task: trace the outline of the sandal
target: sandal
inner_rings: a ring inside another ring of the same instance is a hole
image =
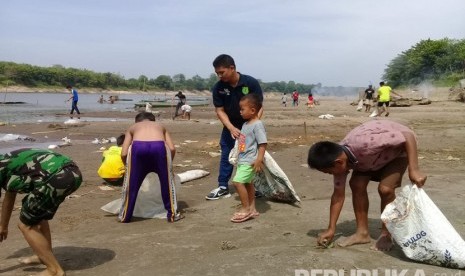
[[[236,212],[231,219],[231,222],[238,223],[244,222],[252,218],[253,218],[252,213],[244,213]]]

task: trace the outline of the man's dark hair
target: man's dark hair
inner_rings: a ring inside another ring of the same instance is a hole
[[[260,98],[257,94],[248,94],[244,96],[243,96],[240,101],[248,101],[251,106],[257,109],[257,113],[262,107],[262,102]]]
[[[379,86],[384,86],[386,84],[383,82],[378,83],[381,85]]]
[[[234,59],[230,56],[225,54],[222,54],[215,58],[215,59],[213,62],[213,67],[216,68],[223,67],[227,68],[231,66],[232,66],[236,67]]]
[[[155,117],[152,113],[148,112],[140,112],[140,113],[136,115],[135,120],[136,123],[139,122],[146,120],[155,121]]]
[[[125,134],[121,134],[116,140],[116,142],[117,146],[121,146],[123,143],[125,139]]]
[[[336,143],[328,141],[322,141],[316,143],[309,148],[308,159],[308,163],[309,167],[318,170],[330,168],[334,166],[334,162],[343,151],[342,146]]]
[[[67,89],[71,89],[73,87],[71,85],[67,85],[66,88]]]

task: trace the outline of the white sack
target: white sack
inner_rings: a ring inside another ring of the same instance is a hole
[[[396,243],[400,246],[407,257],[413,260],[435,265],[453,268],[465,268],[465,242],[456,231],[447,219],[428,196],[423,189],[419,188],[415,185],[408,185],[403,187],[400,193],[393,202],[387,205],[381,216],[382,221],[384,222]]]
[[[300,199],[287,176],[268,152],[265,150],[264,161],[264,167],[262,172],[257,174],[256,175],[253,181],[256,190],[260,192],[264,197],[278,201],[294,203],[295,202],[300,202]],[[234,147],[229,154],[229,162],[233,165],[237,165],[238,153],[238,144],[237,140]]]

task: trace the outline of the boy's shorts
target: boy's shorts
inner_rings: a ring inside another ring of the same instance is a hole
[[[252,182],[255,176],[255,171],[252,165],[242,164],[238,164],[237,167],[236,173],[233,179],[233,182],[245,184],[248,184]]]
[[[366,172],[354,171],[351,176],[366,176],[370,177],[370,181],[380,182],[388,176],[395,174],[399,174],[401,179],[406,170],[408,166],[408,161],[407,157],[398,157],[380,169],[376,171],[370,171]],[[396,182],[395,187],[390,188],[395,188],[400,187],[400,182],[398,186]]]
[[[391,106],[390,105],[390,101],[386,101],[388,102],[378,102],[377,105],[378,107],[382,107],[384,105],[387,107]]]
[[[24,197],[22,201],[22,208],[20,214],[20,221],[26,225],[31,226],[39,224],[43,220],[51,220],[54,216],[59,206],[67,196],[74,192],[80,185],[82,181],[82,176],[78,167],[73,162],[60,170],[46,182],[36,183],[36,188]]]

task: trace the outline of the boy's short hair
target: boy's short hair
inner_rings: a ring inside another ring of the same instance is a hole
[[[232,66],[236,67],[234,59],[230,56],[225,54],[222,54],[215,58],[215,59],[213,62],[213,67],[216,68],[223,67],[227,67],[225,68]]]
[[[384,86],[385,85],[385,81],[384,83],[383,81],[379,83],[381,85],[379,86]]]
[[[260,98],[257,94],[248,94],[244,96],[243,96],[240,101],[248,101],[251,106],[257,109],[257,113],[262,107],[262,102]]]
[[[316,143],[309,148],[308,159],[308,163],[309,167],[315,169],[320,170],[330,168],[334,166],[334,162],[343,151],[342,146],[336,143],[328,141],[322,141]]]
[[[139,122],[146,120],[155,121],[155,115],[150,112],[140,112],[140,113],[136,115],[135,120],[136,123]]]
[[[121,146],[123,143],[125,139],[125,134],[121,134],[118,138],[117,136],[116,142],[117,146]]]
[[[71,85],[67,85],[66,88],[67,89],[71,89],[73,87]]]

